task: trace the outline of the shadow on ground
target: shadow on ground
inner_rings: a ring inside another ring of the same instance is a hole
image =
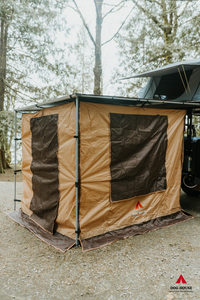
[[[183,191],[181,194],[180,202],[182,209],[190,213],[191,214],[196,217],[200,217],[200,197],[193,197],[186,195]]]

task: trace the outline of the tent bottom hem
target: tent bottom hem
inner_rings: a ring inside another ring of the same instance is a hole
[[[9,213],[6,213],[10,218],[19,224],[23,227],[24,227],[31,231],[33,234],[46,243],[50,245],[64,253],[64,252],[68,250],[75,245],[75,240],[71,239],[71,238],[56,232],[52,235],[52,234],[44,230],[36,223],[26,214],[20,209]]]
[[[86,239],[79,239],[82,247],[83,252],[84,252],[100,248],[107,245],[122,239],[125,239],[137,235],[142,234],[162,228],[170,226],[193,218],[191,215],[184,211],[181,210],[177,212],[170,215],[165,216],[156,218],[139,224],[135,224],[130,226],[113,231]],[[53,235],[44,230],[32,220],[21,209],[13,212],[6,213],[8,216],[23,227],[27,228],[29,230],[36,236],[43,241],[64,253],[75,245],[75,240],[71,239],[71,238],[56,232]]]
[[[82,247],[83,252],[93,250],[107,245],[122,239],[124,239],[135,236],[136,235],[142,234],[162,228],[170,226],[180,222],[182,222],[190,219],[193,218],[191,215],[186,212],[180,211],[177,212],[170,215],[160,217],[138,224],[136,224],[120,229],[86,239],[80,239],[80,240]]]

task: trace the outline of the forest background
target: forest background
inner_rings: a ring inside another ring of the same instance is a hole
[[[0,5],[0,154],[0,174],[12,163],[12,153],[14,133],[14,110],[18,107],[46,101],[52,98],[76,92],[85,93],[124,96],[136,96],[138,91],[145,83],[147,79],[138,79],[122,81],[119,79],[182,60],[192,59],[200,56],[200,0],[84,0],[1,0]],[[199,128],[199,120],[195,119],[197,126]]]

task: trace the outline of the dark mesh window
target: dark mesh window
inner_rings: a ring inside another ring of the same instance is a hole
[[[154,94],[154,98],[158,97],[162,99],[163,96],[165,96],[165,99],[169,99],[172,100],[177,98],[181,96],[185,91],[185,90],[184,86],[187,88],[187,84],[193,71],[194,70],[188,70],[184,73],[183,71],[179,72],[181,73],[181,78],[180,76],[178,72],[173,74],[165,75],[162,76],[157,88]],[[187,80],[186,81],[185,74],[187,78]],[[183,86],[183,81],[184,83],[184,84]]]
[[[33,174],[32,181],[33,197],[31,201],[30,208],[33,212],[31,218],[36,222],[42,227],[53,234],[54,222],[57,216],[58,203],[59,197],[59,180],[58,175],[59,175],[57,154],[58,148],[57,125],[58,119],[58,115],[50,115],[36,118],[32,118],[30,121],[32,136],[32,155],[33,159],[31,165],[31,170]]]
[[[167,134],[168,120],[167,116],[135,115],[116,114],[110,113],[110,129],[111,151],[111,163],[110,167],[111,175],[111,201],[113,202],[128,199],[136,196],[143,195],[166,189],[166,172],[165,161],[167,145]]]

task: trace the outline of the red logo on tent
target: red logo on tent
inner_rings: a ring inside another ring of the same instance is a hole
[[[139,200],[136,205],[136,209],[145,208],[140,204]]]
[[[177,284],[183,283],[186,284],[187,283],[182,275],[181,274],[176,283]]]

